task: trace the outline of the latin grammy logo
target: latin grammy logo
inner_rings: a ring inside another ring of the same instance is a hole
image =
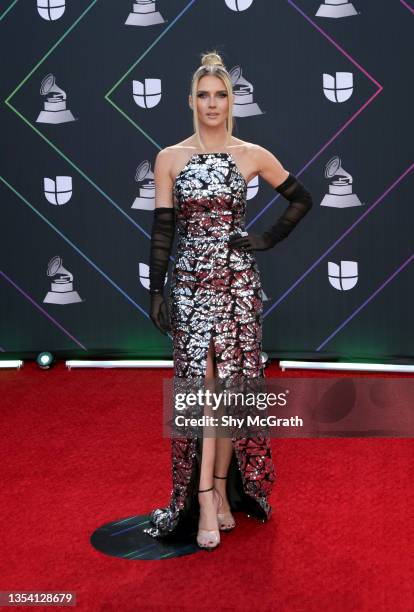
[[[66,110],[66,93],[56,85],[55,76],[49,73],[42,81],[40,89],[41,95],[47,95],[47,99],[44,103],[44,110],[40,112],[36,122],[54,124],[58,124],[76,120],[75,119],[70,110]]]
[[[340,18],[358,15],[358,13],[354,7],[352,3],[347,0],[325,0],[320,6],[315,16],[319,17],[332,18]]]
[[[264,291],[262,287],[261,289],[261,294],[262,302],[269,301],[270,298],[267,295]]]
[[[331,179],[329,185],[329,193],[324,196],[321,202],[321,206],[324,206],[338,208],[346,208],[363,205],[356,194],[352,193],[352,189],[353,179],[351,175],[342,168],[339,156],[335,156],[329,160],[325,168],[325,178]]]
[[[233,114],[236,117],[244,117],[265,114],[259,107],[258,104],[253,101],[253,85],[246,80],[242,75],[242,68],[239,66],[234,66],[229,72],[233,88],[234,97]]]
[[[63,267],[61,256],[54,256],[49,262],[47,270],[47,275],[54,278],[51,284],[51,289],[47,294],[43,302],[60,305],[82,302],[78,292],[73,290],[73,275]]]
[[[124,25],[141,26],[148,26],[167,22],[156,9],[154,0],[135,0],[132,11],[129,15]]]
[[[155,187],[154,174],[151,170],[150,161],[144,160],[138,167],[135,174],[135,180],[139,185],[139,194],[135,199],[131,207],[132,209],[149,210],[154,210],[155,200]]]

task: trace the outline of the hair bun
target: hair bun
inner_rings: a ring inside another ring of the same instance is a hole
[[[214,52],[210,52],[202,55],[201,65],[205,66],[206,65],[220,65],[224,67],[224,65],[221,57],[218,53]]]

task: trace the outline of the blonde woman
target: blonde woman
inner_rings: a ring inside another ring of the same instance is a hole
[[[311,196],[299,180],[284,168],[272,153],[258,145],[235,138],[232,134],[233,91],[230,77],[218,53],[203,54],[201,64],[193,76],[189,104],[193,111],[194,135],[159,152],[155,164],[156,198],[150,252],[150,277],[151,319],[162,333],[171,332],[173,341],[174,376],[191,380],[204,376],[204,380],[265,377],[261,360],[262,322],[262,304],[260,275],[253,251],[269,249],[286,237],[313,205]],[[275,478],[269,436],[261,434],[250,437],[184,437],[172,439],[172,472],[173,486],[169,506],[151,511],[151,526],[144,530],[153,537],[164,537],[197,530],[196,542],[202,549],[213,550],[220,544],[220,532],[232,530],[236,524],[232,511],[243,511],[266,522],[272,513],[269,498]],[[264,234],[252,234],[244,231],[247,184],[257,174],[288,200],[289,204],[282,216]],[[176,227],[179,232],[168,301],[164,296],[165,277]]]

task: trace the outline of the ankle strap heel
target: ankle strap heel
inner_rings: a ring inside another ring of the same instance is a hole
[[[235,526],[235,520],[230,510],[226,512],[218,512],[217,515],[219,527],[219,531],[231,531]],[[223,480],[227,479],[227,476],[219,476],[213,473],[213,477],[217,479],[223,479]],[[222,510],[223,500],[220,494],[221,502],[218,510]]]
[[[214,489],[214,486],[213,486],[209,488],[204,490],[198,490],[199,493],[206,492],[210,491]]]
[[[215,549],[219,546],[220,542],[220,533],[219,529],[205,529],[200,526],[200,518],[199,520],[199,526],[196,539],[198,546],[204,550],[211,551]],[[203,490],[198,489],[198,493],[213,491],[218,494],[214,486]],[[213,501],[214,499],[214,492],[213,494]],[[217,508],[217,501],[215,504]]]

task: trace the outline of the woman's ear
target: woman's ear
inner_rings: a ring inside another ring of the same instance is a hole
[[[192,97],[190,93],[189,98],[189,105],[192,110],[193,110]]]

